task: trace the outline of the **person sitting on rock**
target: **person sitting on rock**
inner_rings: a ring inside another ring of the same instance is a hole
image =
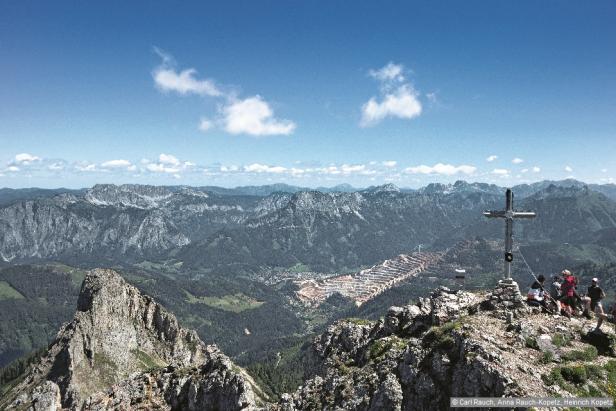
[[[545,277],[543,275],[539,275],[533,283],[530,288],[527,295],[527,303],[532,306],[539,306],[546,307],[545,295],[545,291],[543,285],[545,281]]]
[[[550,296],[551,298],[554,302],[556,306],[556,312],[559,313],[561,312],[561,307],[560,303],[561,291],[562,280],[558,275],[554,275],[552,278],[552,283],[550,289]]]
[[[595,327],[594,332],[600,332],[600,328],[604,320],[608,318],[604,311],[601,300],[605,297],[605,293],[602,289],[598,284],[599,281],[598,278],[593,278],[591,282],[591,286],[588,287],[587,294],[583,299],[585,306],[585,310],[584,312],[588,319],[590,316],[590,312],[594,312],[597,316],[598,319],[596,329]]]

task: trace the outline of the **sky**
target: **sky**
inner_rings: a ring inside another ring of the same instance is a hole
[[[431,182],[480,181],[507,186],[546,179],[574,178],[591,183],[615,183],[616,175],[616,1],[503,1],[341,2],[323,1],[125,2],[25,1],[0,3],[0,187],[84,187],[99,183],[173,184],[235,186],[283,182],[310,187],[347,183],[359,187],[388,183],[414,188]]]

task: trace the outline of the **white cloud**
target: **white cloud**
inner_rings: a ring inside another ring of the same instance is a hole
[[[272,166],[255,163],[245,166],[244,166],[244,171],[248,172],[263,173],[274,173],[278,174],[286,172],[288,170],[284,167],[280,166]]]
[[[324,174],[339,175],[341,172],[337,166],[333,166],[333,165],[325,168],[321,168],[319,171]]]
[[[524,160],[520,158],[515,157],[517,158],[512,159],[512,163],[515,164],[520,164],[524,162]]]
[[[275,118],[273,111],[267,102],[262,99],[258,94],[256,96],[236,101],[223,108],[224,122],[224,127],[226,131],[232,134],[247,134],[256,136],[273,135],[286,135],[290,134],[295,130],[296,126],[292,121],[286,120],[279,120]]]
[[[159,162],[162,164],[176,166],[180,165],[180,160],[174,156],[173,155],[161,153],[159,156]]]
[[[566,166],[565,166],[564,170],[567,172],[572,172],[573,170],[573,168],[568,165]]]
[[[153,76],[156,84],[159,89],[164,92],[174,91],[180,94],[184,95],[193,93],[204,96],[212,96],[216,97],[222,95],[222,93],[211,80],[197,80],[195,76],[197,72],[195,69],[187,69],[178,73],[174,69],[166,68],[159,68],[154,71]]]
[[[530,170],[527,168],[525,168],[521,170],[521,173],[524,174],[528,172]]]
[[[224,166],[224,165],[220,167],[220,171],[223,172],[235,172],[239,171],[239,167],[235,165],[228,166]]]
[[[202,118],[201,117],[200,122],[198,127],[200,131],[205,132],[211,129],[214,125],[212,121],[206,118]]]
[[[459,173],[468,175],[472,174],[476,171],[476,167],[469,165],[464,165],[456,166],[449,164],[438,163],[433,166],[421,165],[413,167],[409,167],[404,170],[406,173],[417,174],[437,174],[451,176]]]
[[[168,167],[161,163],[151,163],[146,166],[147,170],[152,172],[159,173],[168,173],[172,174],[177,173],[181,170],[180,169],[176,167]]]
[[[488,162],[492,162],[498,159],[498,156],[496,155],[491,155],[486,158],[487,163]]]
[[[282,120],[275,118],[272,108],[261,96],[257,95],[243,99],[238,99],[235,93],[222,91],[211,79],[196,79],[197,72],[193,67],[179,72],[175,69],[175,62],[172,56],[155,47],[154,51],[161,57],[162,62],[152,73],[156,87],[163,92],[173,91],[183,95],[192,94],[226,99],[221,105],[219,118],[212,120],[202,117],[197,128],[204,133],[218,125],[230,134],[247,134],[256,136],[277,135],[288,135],[293,133],[296,127],[295,123],[289,120]]]
[[[63,170],[65,166],[64,163],[60,162],[57,162],[50,164],[48,167],[49,170],[54,171],[58,171]]]
[[[10,166],[5,170],[8,171],[12,172],[16,172],[20,171],[20,168],[16,166]]]
[[[396,167],[397,163],[397,161],[391,160],[387,161],[384,161],[382,162],[383,166],[390,168]]]
[[[16,155],[14,160],[16,164],[20,164],[27,165],[33,162],[37,161],[41,161],[41,158],[37,156],[29,154],[30,153],[21,153]]]
[[[387,117],[396,117],[406,119],[411,119],[420,115],[422,111],[422,105],[418,98],[418,93],[409,85],[403,85],[393,92],[386,94],[380,103],[374,96],[362,106],[362,118],[360,124],[363,128],[374,125],[378,123]]]
[[[380,69],[376,70],[370,70],[369,75],[378,80],[382,82],[393,81],[404,82],[405,78],[403,74],[403,65],[399,64],[394,64],[393,62],[389,62],[388,64]]]
[[[381,96],[380,100],[375,97],[371,97],[361,108],[362,115],[360,123],[361,128],[375,125],[387,117],[395,117],[405,119],[411,119],[420,115],[422,111],[422,105],[418,98],[419,94],[410,82],[407,82],[403,74],[404,68],[401,64],[395,64],[391,62],[380,69],[369,71],[370,76],[376,79],[380,82],[380,88]]]
[[[537,166],[534,166],[532,169],[533,173],[537,173],[541,172],[541,168]]]
[[[500,168],[497,168],[492,171],[492,174],[503,176],[507,175],[509,174],[509,170]]]
[[[166,92],[173,91],[183,95],[191,94],[195,94],[203,96],[211,96],[215,97],[222,96],[223,93],[218,89],[213,81],[208,79],[200,80],[196,78],[197,71],[193,68],[186,69],[179,72],[174,69],[175,63],[172,56],[157,48],[153,50],[162,58],[162,62],[152,73],[156,85],[161,91]]]
[[[351,165],[343,164],[340,168],[343,174],[348,174],[362,172],[366,170],[366,166],[364,165]]]
[[[81,162],[76,164],[75,163],[75,168],[79,171],[86,171],[88,172],[97,171],[96,166],[96,164],[92,163],[85,162]]]
[[[605,168],[604,168],[602,169],[601,170],[602,173],[606,173],[609,171]]]
[[[110,160],[102,163],[101,166],[103,168],[113,169],[124,168],[128,169],[132,167],[133,166],[131,162],[127,160],[119,159],[117,160]]]

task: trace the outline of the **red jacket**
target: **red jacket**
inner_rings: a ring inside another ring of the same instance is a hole
[[[563,283],[561,287],[561,291],[563,296],[573,297],[575,294],[575,289],[577,281],[576,280],[574,276],[568,276]]]

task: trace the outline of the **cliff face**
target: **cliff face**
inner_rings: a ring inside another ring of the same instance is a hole
[[[141,295],[136,288],[128,284],[114,271],[97,269],[90,272],[84,280],[74,319],[60,330],[49,351],[18,386],[2,401],[9,401],[9,408],[55,409],[59,408],[78,409],[85,405],[88,409],[122,409],[132,404],[159,404],[164,407],[178,409],[202,409],[199,404],[207,404],[212,409],[245,409],[255,405],[254,396],[249,378],[214,346],[206,346],[195,333],[179,326],[177,319],[149,297]]]

